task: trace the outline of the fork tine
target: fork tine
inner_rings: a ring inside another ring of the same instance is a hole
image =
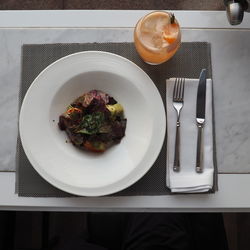
[[[177,97],[178,101],[180,101],[182,88],[182,82],[180,78],[178,80],[178,93]]]
[[[175,99],[179,98],[178,97],[179,83],[179,78],[176,79],[176,84],[175,95]]]
[[[182,100],[184,98],[184,94],[185,86],[185,78],[182,78],[183,83],[182,90]]]
[[[179,78],[179,86],[178,97],[178,101],[181,101],[182,91],[182,80],[183,79]]]
[[[176,99],[178,102],[180,90],[180,80],[181,79],[177,78],[177,84],[176,95]]]
[[[177,80],[178,80],[176,77],[175,81],[173,93],[173,99],[176,99],[177,89]]]
[[[179,84],[178,97],[178,101],[182,101],[183,97],[183,93],[184,87],[183,79],[181,77],[179,80]]]
[[[179,97],[179,101],[181,101],[183,97],[183,89],[184,85],[183,82],[183,78],[181,78],[180,81],[180,88]]]

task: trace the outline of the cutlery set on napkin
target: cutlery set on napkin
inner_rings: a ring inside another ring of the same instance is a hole
[[[212,79],[206,79],[206,70],[203,68],[199,79],[178,79],[172,78],[167,80],[166,102],[167,108],[167,119],[168,123],[167,128],[167,185],[172,192],[185,193],[191,193],[208,192],[213,186],[214,165],[213,158],[213,141],[212,96]]]

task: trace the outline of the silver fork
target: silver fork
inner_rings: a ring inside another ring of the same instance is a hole
[[[173,105],[177,113],[176,131],[175,144],[174,163],[173,170],[177,172],[180,171],[180,113],[182,108],[184,104],[184,89],[185,79],[183,78],[176,78],[173,93]]]

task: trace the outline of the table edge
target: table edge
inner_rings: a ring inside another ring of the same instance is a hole
[[[221,174],[218,176],[219,180],[219,192],[212,194],[199,194],[177,195],[155,196],[102,197],[74,197],[56,198],[20,197],[15,193],[15,173],[8,172],[2,172],[0,175],[0,210],[16,210],[49,211],[70,211],[113,212],[183,212],[250,212],[250,198],[248,194],[248,189],[250,181],[250,174]],[[229,195],[234,198],[230,200]]]

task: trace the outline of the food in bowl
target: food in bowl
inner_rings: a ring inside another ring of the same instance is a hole
[[[125,135],[126,126],[127,120],[124,116],[124,110],[121,104],[118,103],[114,98],[99,90],[92,90],[86,93],[85,93],[79,97],[69,105],[64,113],[60,115],[58,125],[60,129],[66,132],[73,145],[81,149],[96,152],[103,152],[111,146],[120,142]]]

